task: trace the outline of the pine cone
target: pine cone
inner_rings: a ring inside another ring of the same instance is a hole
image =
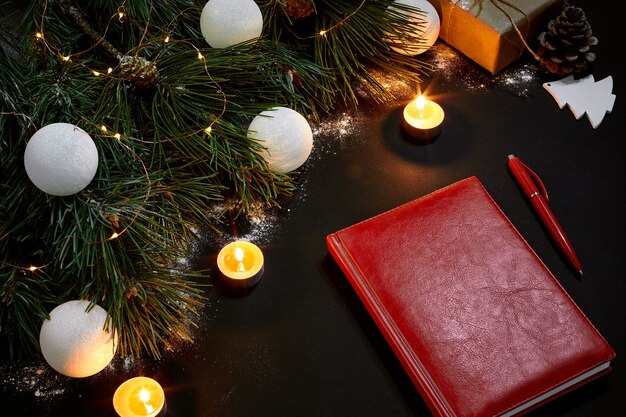
[[[284,3],[284,8],[285,12],[290,18],[294,19],[298,19],[310,16],[315,10],[313,0],[286,0]]]
[[[598,43],[598,39],[592,35],[592,30],[584,12],[581,8],[568,5],[564,7],[561,14],[548,22],[547,29],[538,36],[540,46],[537,52],[541,66],[550,72],[561,76],[586,71],[590,63],[594,61],[597,56],[590,49]]]
[[[124,78],[130,80],[134,87],[143,90],[147,90],[153,87],[158,83],[160,74],[155,64],[141,57],[125,56],[120,61],[120,66],[121,72]]]

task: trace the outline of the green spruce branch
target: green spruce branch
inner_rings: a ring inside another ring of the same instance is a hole
[[[7,338],[11,355],[37,352],[40,323],[57,304],[73,299],[88,299],[106,309],[119,336],[121,354],[160,356],[167,344],[191,340],[209,278],[178,261],[189,256],[198,228],[211,228],[216,235],[226,213],[216,213],[211,207],[226,200],[234,202],[240,216],[260,204],[280,208],[297,186],[300,173],[280,174],[271,171],[259,153],[263,146],[247,137],[247,127],[255,115],[274,106],[289,106],[314,120],[332,111],[336,104],[357,103],[354,82],[364,80],[375,100],[389,99],[385,90],[367,71],[370,64],[386,69],[410,80],[419,80],[428,66],[392,51],[385,40],[385,32],[408,29],[401,16],[386,13],[389,1],[316,1],[313,15],[301,24],[286,15],[283,0],[259,0],[266,21],[262,38],[224,49],[210,48],[200,34],[198,21],[204,1],[124,2],[109,0],[32,2],[27,7],[17,36],[2,36],[11,47],[0,50],[0,337]],[[87,189],[68,197],[52,197],[38,190],[29,180],[22,164],[26,144],[37,129],[55,121],[76,124],[93,137],[99,152],[97,175]],[[318,31],[336,25],[335,29],[320,37]]]

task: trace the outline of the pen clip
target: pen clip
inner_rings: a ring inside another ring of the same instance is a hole
[[[538,175],[529,167],[521,161],[519,161],[520,163],[527,171],[535,183],[538,187],[541,195],[547,200],[545,201],[549,200],[547,191],[543,183]]]

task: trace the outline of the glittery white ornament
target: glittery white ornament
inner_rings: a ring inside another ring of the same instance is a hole
[[[248,129],[247,137],[257,140],[266,148],[261,154],[267,162],[270,169],[279,173],[286,173],[294,170],[301,166],[308,158],[312,150],[313,142],[313,134],[306,118],[299,113],[289,108],[283,107],[275,107],[260,113],[254,118]]]
[[[261,35],[263,26],[263,17],[260,9],[256,3],[252,0],[209,0],[205,5],[201,13],[200,22],[201,31],[205,39],[210,46],[216,48],[223,48],[257,38]]]
[[[92,139],[85,131],[74,125],[66,123],[54,123],[45,126],[37,131],[28,142],[24,155],[24,164],[28,176],[35,186],[49,194],[57,196],[65,196],[77,193],[86,187],[92,180],[98,168],[98,151]]]
[[[393,50],[402,54],[412,56],[420,54],[428,50],[436,41],[439,35],[440,29],[440,19],[437,11],[433,5],[427,0],[395,0],[386,10],[394,10],[394,12],[405,14],[414,30],[417,40],[405,39],[401,40],[391,35],[389,41]],[[396,5],[400,5],[411,6],[418,9],[424,13],[419,13],[394,7]]]
[[[101,307],[95,304],[91,310],[86,311],[90,303],[83,300],[74,300],[63,303],[52,310],[49,314],[50,318],[45,320],[40,331],[40,345],[42,354],[50,366],[58,372],[69,377],[79,378],[91,376],[99,372],[107,366],[114,357],[117,345],[117,338],[109,325],[109,331],[103,330],[108,313]]]

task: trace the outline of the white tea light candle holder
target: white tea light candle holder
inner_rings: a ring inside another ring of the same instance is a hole
[[[159,383],[151,378],[141,376],[132,378],[121,384],[114,393],[113,400],[114,411],[121,417],[155,417],[164,415],[166,402],[163,388]]]
[[[421,93],[417,98],[406,105],[403,112],[403,127],[405,132],[413,138],[424,140],[428,140],[433,139],[441,133],[443,123],[445,115],[441,106],[436,102],[426,99]]]
[[[252,243],[247,241],[236,241],[228,244],[221,249],[217,257],[217,265],[222,279],[229,287],[237,289],[244,289],[252,287],[259,282],[262,277],[264,270],[264,257],[262,252],[259,247]]]

